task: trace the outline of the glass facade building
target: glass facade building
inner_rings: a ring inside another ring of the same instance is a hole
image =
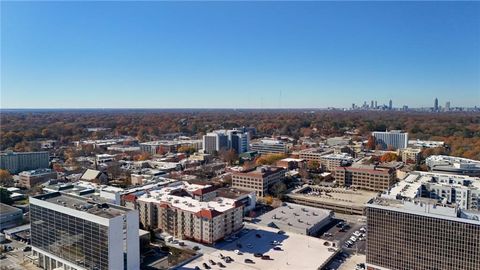
[[[30,209],[31,225],[31,237],[32,245],[73,263],[87,269],[108,269],[108,227],[100,224],[62,213],[46,208],[35,205],[31,205]],[[43,266],[46,262],[43,257],[39,257],[40,263]],[[63,265],[52,265],[51,268],[59,267]]]
[[[138,211],[73,195],[57,192],[46,194],[30,197],[30,212],[32,252],[39,268],[49,270],[58,269],[71,270],[106,270],[139,269],[139,226]]]

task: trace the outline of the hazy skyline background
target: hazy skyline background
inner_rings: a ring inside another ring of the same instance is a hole
[[[396,108],[405,105],[412,107],[432,106],[436,96],[443,107],[448,100],[452,106],[474,106],[480,104],[480,2],[184,2],[1,2],[1,107],[6,108],[304,108],[350,107],[352,103],[360,105],[365,101],[377,100],[379,104],[387,104],[391,98]]]

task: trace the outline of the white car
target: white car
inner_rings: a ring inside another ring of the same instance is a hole
[[[238,255],[243,255],[241,254],[243,253],[238,250],[234,250],[234,253]]]

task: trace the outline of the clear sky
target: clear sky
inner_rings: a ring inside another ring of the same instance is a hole
[[[480,2],[201,2],[9,2],[1,1],[1,107],[6,108],[263,108],[304,108],[345,107],[373,100],[385,105],[391,98],[396,106],[433,106],[434,97],[438,97],[441,106],[449,99],[454,107],[480,105]]]

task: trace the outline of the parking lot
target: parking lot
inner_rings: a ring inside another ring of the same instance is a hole
[[[31,251],[24,251],[28,244],[18,241],[12,240],[2,244],[3,245],[8,246],[12,248],[12,250],[2,253],[6,256],[0,260],[0,265],[5,268],[14,270],[21,269],[41,269],[33,265],[33,263],[29,260],[28,256],[31,255]]]
[[[316,238],[296,234],[280,233],[276,229],[250,224],[242,232],[238,238],[228,240],[218,244],[213,248],[202,248],[203,256],[183,266],[179,269],[289,269],[317,269],[327,263],[340,250],[331,246],[331,242]],[[231,260],[225,259],[230,256]]]
[[[354,253],[365,254],[366,244],[366,239],[358,240],[359,237],[355,237],[358,241],[352,241],[348,238],[351,238],[356,231],[360,232],[360,228],[365,228],[365,224],[361,223],[353,223],[338,219],[334,219],[332,223],[319,233],[319,237],[322,239],[331,241],[336,243],[340,247],[350,253]],[[350,240],[354,244],[352,245],[346,246],[345,243]],[[340,225],[343,224],[343,226]]]

